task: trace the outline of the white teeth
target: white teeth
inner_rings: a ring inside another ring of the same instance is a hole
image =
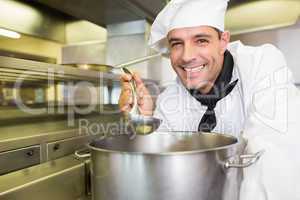
[[[185,71],[190,72],[196,72],[200,71],[205,68],[205,65],[201,65],[201,66],[193,68],[184,68]]]

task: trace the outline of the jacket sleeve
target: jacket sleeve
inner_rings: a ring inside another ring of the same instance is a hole
[[[300,156],[297,155],[300,150],[300,132],[299,134],[300,122],[297,117],[300,112],[300,97],[298,89],[293,85],[293,81],[291,73],[286,64],[285,58],[279,50],[271,45],[263,45],[259,51],[259,55],[255,60],[252,72],[249,76],[249,99],[246,108],[248,114],[244,130],[243,135],[248,141],[246,153],[254,153],[263,149],[264,152],[259,161],[250,167],[244,169],[244,179],[241,186],[240,200],[280,200],[284,199],[295,200],[300,199],[300,169]]]

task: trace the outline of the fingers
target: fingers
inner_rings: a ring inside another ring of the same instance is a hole
[[[138,104],[141,105],[143,105],[146,98],[146,100],[147,102],[147,98],[151,97],[150,96],[150,94],[148,90],[145,86],[143,81],[139,75],[138,73],[133,73],[133,77],[136,83],[136,88],[138,100]]]
[[[138,97],[144,97],[142,96],[147,95],[149,94],[148,90],[145,86],[143,81],[140,76],[136,73],[133,74],[134,81],[135,79],[137,89]]]
[[[132,107],[133,101],[131,90],[125,90],[121,92],[119,99],[119,107],[122,112],[128,112],[130,111]]]
[[[133,78],[137,86],[142,85],[144,85],[143,81],[140,76],[136,73],[133,73],[132,77],[130,74],[122,74],[120,78],[120,79],[123,87],[124,84],[127,88],[127,83],[129,83],[132,79]]]
[[[133,76],[132,76],[128,74],[124,74],[121,76],[122,92],[126,92],[128,94],[129,90],[131,93],[131,88],[130,81],[131,81],[133,77],[136,84],[136,88],[137,96],[138,98],[142,98],[144,95],[148,95],[149,93],[143,82],[143,81],[140,76],[136,73],[133,73]]]
[[[130,82],[133,78],[136,84],[137,99],[137,103],[139,107],[141,114],[146,115],[152,115],[153,109],[153,103],[152,98],[148,90],[145,86],[143,81],[140,76],[136,73],[132,73],[134,74],[132,76],[128,74],[122,74],[120,78],[122,86],[121,94],[119,100],[119,107],[122,112],[128,112],[132,109],[133,103],[133,99],[132,92],[130,84]]]
[[[124,73],[123,75],[122,73],[120,78],[122,82],[125,81],[125,82],[129,82],[132,78],[133,77],[129,74]]]
[[[139,74],[137,73],[133,73],[133,77],[136,83],[137,87],[139,87],[143,86],[144,88],[144,83]]]
[[[125,90],[131,90],[130,86],[130,82],[132,78],[132,76],[128,74],[122,74],[120,78],[121,83],[122,91]]]
[[[132,78],[132,76],[128,74],[122,74],[120,78],[121,84],[121,93],[119,99],[119,109],[123,112],[128,112],[131,110],[133,102],[132,95],[131,86],[130,88],[130,83],[129,83]]]

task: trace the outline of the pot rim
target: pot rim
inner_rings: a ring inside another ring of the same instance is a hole
[[[238,138],[234,136],[227,134],[211,132],[210,133],[204,132],[200,133],[206,135],[211,135],[220,136],[233,139],[235,142],[231,144],[218,147],[204,149],[196,150],[184,151],[164,152],[149,152],[133,151],[129,151],[113,150],[96,147],[92,146],[91,143],[93,142],[88,143],[87,146],[88,148],[93,150],[94,151],[102,152],[103,153],[114,153],[121,154],[140,155],[162,155],[166,156],[171,155],[179,155],[194,154],[208,152],[217,151],[227,149],[237,145],[241,143],[241,138]],[[171,134],[178,133],[183,133],[183,132],[191,134],[198,134],[201,132],[194,131],[162,131],[160,132],[167,133],[173,133]],[[145,136],[139,136],[142,137],[147,137]]]

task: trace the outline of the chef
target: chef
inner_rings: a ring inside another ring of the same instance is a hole
[[[131,91],[128,82],[133,78],[137,82],[138,104],[142,115],[152,115],[163,120],[159,130],[180,131],[200,131],[230,134],[239,137],[244,137],[248,142],[246,149],[246,153],[254,153],[263,150],[264,152],[261,158],[252,166],[244,169],[244,177],[241,185],[240,200],[293,200],[300,199],[300,158],[297,154],[300,149],[300,124],[297,120],[300,113],[300,98],[298,90],[294,85],[291,73],[287,66],[284,56],[276,47],[270,44],[265,44],[257,47],[247,46],[238,41],[230,43],[230,33],[224,30],[224,18],[227,7],[227,0],[172,0],[158,15],[152,26],[149,43],[151,47],[169,57],[173,68],[177,75],[176,80],[172,83],[159,95],[155,105],[141,79],[136,73],[133,77],[126,75],[121,76],[122,90],[119,101],[120,109],[125,112],[131,111],[132,103]]]

